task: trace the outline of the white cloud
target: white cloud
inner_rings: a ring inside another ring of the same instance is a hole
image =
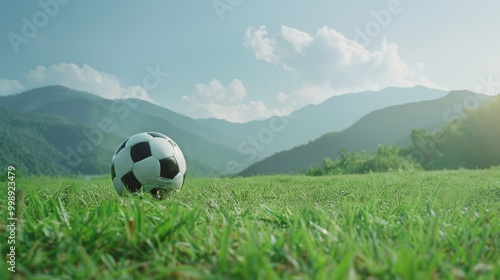
[[[244,45],[250,48],[254,51],[256,59],[261,60],[268,62],[274,62],[276,58],[274,53],[276,42],[275,38],[266,38],[268,33],[265,26],[261,26],[255,30],[253,27],[248,27],[244,39]]]
[[[226,87],[222,82],[214,78],[209,84],[198,83],[195,85],[196,95],[186,96],[182,96],[182,100],[189,103],[190,109],[186,110],[187,114],[195,118],[209,118],[213,117],[221,119],[225,119],[234,122],[245,122],[256,119],[263,119],[271,117],[275,115],[285,115],[286,111],[275,108],[267,108],[265,104],[261,101],[251,100],[243,103],[243,100],[246,95],[246,90],[241,80],[237,79],[232,80]]]
[[[0,96],[4,96],[9,95],[20,92],[23,88],[22,84],[19,81],[15,80],[2,79],[1,81],[0,79]]]
[[[278,95],[278,101],[280,102],[284,102],[288,99],[289,95],[287,95],[287,94],[283,92],[279,92]]]
[[[263,60],[281,66],[292,74],[299,87],[289,92],[279,92],[277,97],[280,102],[296,109],[311,103],[319,103],[334,95],[367,90],[379,90],[391,86],[408,87],[420,84],[425,86],[439,88],[422,76],[420,72],[426,68],[420,63],[410,68],[399,55],[397,43],[388,43],[385,37],[379,49],[370,52],[362,45],[335,30],[325,26],[319,29],[312,35],[306,32],[286,26],[282,26],[279,34],[275,35],[270,40],[265,25],[256,29],[249,27],[246,35],[260,42],[266,42],[273,39],[272,52],[269,52],[268,59],[262,59],[262,48],[252,47],[257,59]]]
[[[85,91],[102,97],[108,99],[131,98],[138,98],[153,102],[144,87],[138,85],[132,86],[126,86],[122,85],[116,76],[99,71],[87,65],[79,66],[72,63],[61,63],[48,66],[39,66],[25,74],[27,82],[31,87],[37,87],[56,84],[68,87],[77,90]]]
[[[199,83],[195,85],[197,92],[202,95],[208,98],[213,98],[217,100],[224,100],[226,97],[226,90],[222,83],[218,80],[213,79],[209,84],[205,84]]]
[[[398,54],[398,45],[394,43],[388,43],[385,37],[377,51],[369,51],[364,46],[336,31],[325,26],[319,29],[313,34],[283,25],[278,34],[269,34],[265,26],[253,27],[248,27],[244,37],[244,45],[253,51],[255,58],[278,66],[291,74],[296,84],[296,88],[287,92],[278,90],[275,101],[278,107],[270,107],[259,100],[248,100],[247,92],[241,81],[236,79],[225,85],[219,80],[215,79],[206,84],[201,83],[195,84],[196,94],[189,96],[183,96],[182,100],[190,104],[187,113],[193,117],[200,118],[208,118],[212,117],[224,119],[236,122],[245,122],[250,120],[267,118],[277,115],[288,114],[308,104],[319,104],[334,95],[369,90],[379,90],[391,86],[409,87],[420,84],[430,87],[437,87],[419,73],[426,67],[419,63],[410,68]]]
[[[374,89],[375,85],[379,88],[390,86],[402,86],[412,84],[408,78],[409,68],[406,64],[400,57],[398,53],[398,46],[395,44],[388,44],[384,39],[380,49],[373,52],[369,51],[355,41],[347,39],[345,36],[334,30],[324,27],[319,29],[310,43],[302,49],[303,56],[283,57],[283,62],[295,72],[299,76],[298,80],[305,84],[315,84],[320,85],[328,83],[334,88],[356,88],[363,87],[367,89]]]
[[[28,89],[50,85],[62,85],[77,90],[85,91],[107,99],[134,98],[142,99],[151,102],[155,103],[149,96],[147,90],[143,87],[139,85],[127,86],[122,85],[118,78],[114,75],[99,71],[87,65],[79,66],[72,63],[61,63],[48,66],[38,66],[34,69],[24,74],[23,81],[11,80],[0,80],[0,95],[6,95],[18,92],[22,89]]]
[[[241,101],[246,94],[246,90],[242,82],[238,79],[234,79],[229,85],[228,90],[231,94],[231,96],[229,98],[229,102],[232,102]]]
[[[302,52],[302,48],[307,45],[313,41],[313,39],[308,33],[292,28],[283,25],[281,28],[281,32],[285,40],[291,43],[296,51],[301,53]]]
[[[229,84],[227,88],[223,86],[219,80],[213,79],[209,84],[205,84],[199,83],[195,85],[197,92],[201,95],[207,98],[226,103],[228,102],[231,103],[241,101],[246,94],[246,90],[242,83],[239,79],[235,79]]]

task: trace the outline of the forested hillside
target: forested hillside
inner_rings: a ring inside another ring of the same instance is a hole
[[[65,176],[77,174],[107,174],[110,169],[111,159],[116,148],[124,139],[112,133],[105,134],[96,129],[65,117],[53,115],[34,114],[8,110],[0,108],[0,156],[2,162],[5,166],[13,165],[20,174],[29,175],[50,175]],[[202,163],[196,159],[186,155],[190,176],[204,176],[214,171]]]
[[[408,147],[380,146],[375,154],[370,154],[364,151],[348,152],[342,150],[339,154],[340,158],[334,161],[329,156],[323,160],[322,165],[308,168],[307,174],[314,176],[333,174],[349,174],[375,172],[382,172],[398,170],[415,170],[422,169],[433,170],[466,168],[467,169],[484,169],[500,165],[500,97],[476,111],[465,112],[466,118],[456,118],[453,122],[445,124],[440,128],[435,129],[430,132],[425,129],[417,129],[412,131],[410,135],[411,143]]]
[[[90,128],[76,122],[57,116],[47,116],[16,112],[0,109],[0,145],[0,157],[5,165],[13,165],[23,174],[64,175],[79,173],[86,174],[99,174],[107,172],[114,144],[119,139],[111,136],[103,138],[101,142],[93,144],[81,136],[82,131],[90,131]]]
[[[411,135],[412,145],[409,149],[408,153],[413,156],[427,169],[444,169],[467,168],[471,169],[480,168],[488,168],[492,166],[500,164],[500,97],[494,101],[476,111],[471,111],[467,112],[467,117],[463,119],[457,119],[450,123],[444,126],[439,130],[431,132],[424,129],[414,130]]]

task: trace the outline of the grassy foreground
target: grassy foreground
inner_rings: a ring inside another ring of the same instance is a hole
[[[17,179],[16,273],[8,271],[8,244],[6,183],[2,181],[0,242],[2,255],[0,279],[366,279],[500,279],[500,169],[481,171],[425,172],[322,177],[284,176],[220,179],[189,179],[182,191],[160,201],[150,198],[118,198],[108,177],[93,179],[37,178]]]

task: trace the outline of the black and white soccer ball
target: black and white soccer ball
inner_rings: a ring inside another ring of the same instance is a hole
[[[112,158],[111,175],[114,187],[119,195],[123,195],[127,192],[137,194],[150,192],[154,197],[161,197],[165,194],[171,191],[179,191],[183,186],[186,176],[186,162],[182,152],[178,145],[170,138],[160,133],[154,132],[145,132],[133,135],[120,144]]]

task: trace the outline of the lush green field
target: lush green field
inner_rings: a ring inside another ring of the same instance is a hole
[[[17,193],[16,258],[15,274],[8,271],[7,255],[11,245],[7,244],[9,233],[6,223],[8,217],[6,182],[1,183],[1,245],[3,260],[0,265],[0,279],[158,279],[362,279],[377,279],[500,279],[500,169],[481,171],[425,172],[322,177],[287,176],[211,179],[188,179],[184,189],[162,201],[149,198],[118,198],[108,177],[94,179],[16,178]]]

